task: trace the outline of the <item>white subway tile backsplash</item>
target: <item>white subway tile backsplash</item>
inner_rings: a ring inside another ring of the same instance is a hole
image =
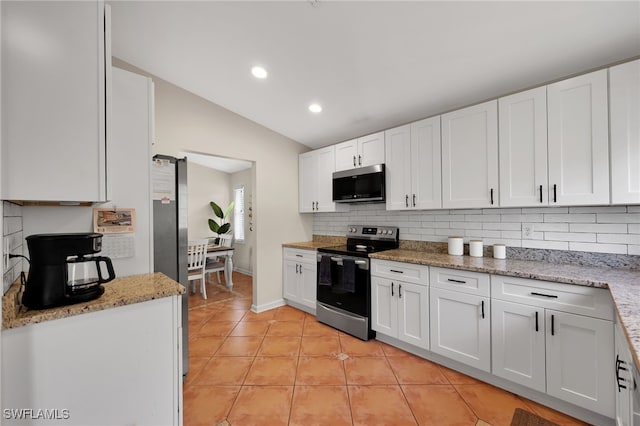
[[[544,214],[544,222],[554,222],[577,223],[596,223],[596,214]]]
[[[569,250],[569,243],[567,242],[554,241],[536,240],[522,240],[522,247],[525,248],[548,249],[553,250]]]
[[[628,223],[626,224],[634,223],[640,223],[640,213],[625,213],[627,214],[619,213],[614,213],[610,214],[604,213],[598,213],[597,216],[597,223]]]
[[[544,240],[562,241],[566,241],[573,242],[571,241],[582,242],[596,242],[596,233],[574,233],[552,232],[544,232]]]
[[[640,234],[598,234],[597,239],[597,243],[609,243],[632,244],[640,244]]]
[[[620,254],[627,254],[627,245],[619,244],[599,244],[591,243],[573,242],[569,242],[569,250],[581,251],[598,252]]]
[[[627,224],[583,224],[573,223],[568,225],[571,232],[585,232],[608,233],[627,233]]]
[[[503,208],[451,210],[443,209],[438,210],[386,211],[384,203],[364,205],[351,205],[349,212],[331,213],[315,213],[313,226],[314,234],[344,236],[346,227],[351,224],[365,224],[399,226],[401,240],[445,242],[450,235],[462,235],[467,242],[471,239],[482,239],[485,245],[501,243],[514,247],[585,251],[639,255],[640,248],[640,206],[559,207]],[[16,226],[21,230],[20,222]]]

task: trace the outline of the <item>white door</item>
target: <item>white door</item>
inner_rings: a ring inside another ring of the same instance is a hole
[[[548,101],[548,160],[549,168],[550,204],[569,205],[609,204],[609,155],[607,89],[607,70],[601,70],[549,85],[547,89]]]
[[[371,300],[372,329],[383,334],[393,337],[398,337],[398,332],[397,313],[398,309],[397,304],[397,293],[398,287],[396,283],[388,279],[372,276],[371,279],[371,287],[372,291]]]
[[[316,294],[317,290],[317,276],[316,278],[317,266],[315,263],[299,263],[300,277],[301,303],[311,308],[315,311],[317,298]]]
[[[316,176],[317,194],[317,200],[316,211],[325,212],[332,212],[336,210],[336,206],[333,201],[333,196],[332,175],[334,171],[335,163],[335,154],[334,147],[330,146],[322,149],[316,150],[317,162],[317,172]]]
[[[303,213],[315,211],[315,203],[317,199],[317,179],[318,174],[317,169],[317,156],[315,151],[299,154],[299,212]]]
[[[284,260],[284,271],[283,279],[284,283],[283,290],[283,297],[286,299],[296,301],[296,302],[300,300],[299,289],[299,276],[300,268],[299,263],[293,260]]]
[[[339,171],[352,169],[357,167],[358,143],[357,139],[352,140],[344,142],[335,145],[335,171]]]
[[[546,392],[545,341],[545,326],[544,309],[531,306],[492,299],[491,303],[492,321],[492,371],[495,375],[542,392]]]
[[[403,210],[409,208],[409,201],[411,188],[412,170],[411,166],[412,162],[411,143],[411,125],[407,125],[392,129],[385,132],[385,144],[386,158],[385,167],[386,189],[386,210]]]
[[[448,113],[441,116],[442,124],[442,208],[472,208],[497,206],[499,201],[498,186],[498,146],[497,123],[497,100],[492,100],[484,103]]]
[[[398,282],[398,339],[424,349],[429,349],[429,314],[428,287],[423,285],[418,285],[410,283]]]
[[[412,190],[410,204],[413,208],[422,209],[437,209],[442,207],[441,164],[441,145],[440,116],[419,121],[411,124],[411,186]]]
[[[612,418],[615,416],[614,379],[614,340],[613,322],[609,321],[551,310],[546,310],[547,394]]]
[[[357,163],[358,167],[363,167],[373,165],[381,164],[385,163],[385,132],[381,132],[359,138],[358,139],[358,154]]]
[[[615,204],[640,204],[640,60],[630,62],[616,66],[609,69],[609,104],[610,108],[611,188],[611,202]]]
[[[484,371],[489,372],[491,363],[490,354],[490,313],[489,298],[430,287],[430,323],[431,351]]]
[[[500,207],[536,206],[548,204],[547,138],[547,122],[546,87],[540,87],[499,99],[499,156],[500,178]]]

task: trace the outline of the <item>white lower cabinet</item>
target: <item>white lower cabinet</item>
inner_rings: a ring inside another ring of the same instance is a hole
[[[491,362],[491,336],[489,290],[489,275],[486,274],[432,267],[430,271],[430,317],[431,351],[484,371],[490,372]]]
[[[427,350],[429,346],[429,337],[428,268],[423,266],[373,260],[371,283],[372,292],[371,299],[372,329],[378,332]]]
[[[317,263],[315,250],[309,250],[288,248],[284,248],[283,257],[283,298],[288,302],[292,302],[306,308],[305,310],[315,313],[316,305],[316,285]]]
[[[614,417],[613,368],[613,308],[607,290],[594,288],[501,276],[492,276],[492,366],[493,374],[534,389],[608,417]],[[598,317],[583,315],[585,311],[590,312]]]

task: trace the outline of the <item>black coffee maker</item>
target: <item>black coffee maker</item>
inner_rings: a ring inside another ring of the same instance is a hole
[[[111,259],[103,256],[89,256],[102,250],[102,234],[96,233],[72,233],[70,234],[39,234],[26,237],[30,258],[30,269],[22,300],[23,305],[31,309],[40,309],[79,303],[95,299],[101,296],[104,292],[104,288],[101,284],[111,281],[115,276]],[[103,278],[101,267],[102,262],[107,268],[108,276]]]

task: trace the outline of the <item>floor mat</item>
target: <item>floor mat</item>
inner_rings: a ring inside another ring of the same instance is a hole
[[[521,409],[520,408],[516,408],[511,422],[511,426],[558,426],[557,424],[547,420],[532,413]]]

